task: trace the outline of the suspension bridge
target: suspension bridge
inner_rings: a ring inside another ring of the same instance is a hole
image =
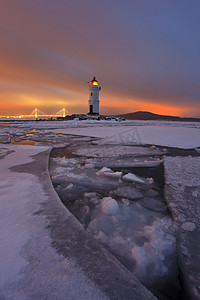
[[[46,114],[42,112],[42,111],[37,108],[36,108],[29,114],[24,114],[12,116],[1,116],[0,114],[0,118],[31,118],[36,118],[34,119],[43,118],[51,118],[64,117],[69,113],[66,108],[63,108],[54,114]]]

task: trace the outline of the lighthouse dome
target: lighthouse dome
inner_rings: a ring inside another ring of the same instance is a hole
[[[98,82],[94,76],[93,79],[91,81],[91,85],[98,86]]]

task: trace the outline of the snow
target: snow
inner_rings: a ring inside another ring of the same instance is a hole
[[[182,273],[183,279],[187,288],[187,292],[191,299],[200,299],[200,288],[199,284],[200,280],[199,276],[200,272],[200,267],[199,263],[200,257],[200,245],[199,247],[200,233],[199,229],[200,223],[200,203],[199,199],[200,191],[200,157],[166,157],[164,162],[166,182],[165,189],[165,195],[168,206],[177,225],[180,229],[178,245],[179,249],[179,266]]]
[[[83,297],[95,297],[98,299],[107,299],[86,277],[79,267],[72,261],[56,254],[51,245],[50,236],[45,228],[48,224],[44,217],[34,217],[34,213],[41,209],[41,202],[46,202],[47,198],[40,183],[35,175],[24,173],[16,173],[8,169],[20,164],[29,163],[33,161],[32,156],[48,150],[46,147],[14,146],[7,146],[7,150],[15,150],[0,161],[1,194],[0,209],[0,234],[1,238],[0,257],[0,267],[1,265],[0,279],[1,297],[16,299],[30,299],[35,294],[36,298],[40,298],[40,295],[47,295],[50,293],[52,298],[63,299],[67,292],[70,299],[74,295],[80,299]],[[37,263],[38,267],[35,271],[31,270],[30,260],[31,256]],[[28,277],[30,281],[28,286],[26,286]],[[23,279],[23,286],[18,282]],[[48,272],[48,276],[43,277],[45,273]],[[30,252],[29,257],[26,256]],[[50,291],[51,286],[52,292]]]
[[[8,133],[16,135],[19,137],[28,134],[45,135],[53,138],[60,134],[69,135],[69,134],[81,136],[86,136],[102,138],[110,143],[131,144],[141,144],[158,145],[168,147],[175,147],[188,149],[193,148],[197,148],[197,152],[200,145],[200,127],[199,123],[175,122],[149,121],[131,121],[122,123],[109,121],[96,121],[92,120],[91,122],[87,121],[59,121],[50,122],[45,121],[41,122],[16,122],[6,123],[5,126],[10,126],[5,128],[2,125],[1,131],[4,135]]]
[[[168,147],[175,147],[187,149],[194,148],[198,148],[200,145],[200,127],[199,123],[195,123],[173,122],[160,122],[156,121],[152,122],[144,121],[138,122],[134,121],[127,124],[108,125],[108,124],[95,125],[88,127],[84,127],[80,125],[76,128],[59,129],[55,129],[54,132],[59,133],[70,134],[103,138],[112,143],[137,144],[143,144],[158,145]],[[148,126],[146,125],[148,122]],[[138,125],[131,125],[136,124]]]
[[[190,222],[194,223],[197,226],[199,226],[200,218],[200,206],[199,197],[197,197],[200,193],[200,157],[166,157],[164,164],[165,168],[166,185],[165,186],[165,194],[168,205],[176,221],[181,223]]]
[[[46,149],[42,148],[40,150],[31,148],[28,146],[24,147],[16,146],[9,146],[7,150],[14,150],[15,152],[10,154],[1,161],[1,204],[0,215],[1,247],[0,264],[2,269],[0,280],[1,284],[6,284],[7,280],[14,280],[20,269],[28,263],[20,256],[20,250],[27,241],[29,237],[28,222],[28,217],[29,213],[25,199],[30,197],[30,192],[32,185],[36,182],[33,175],[30,181],[30,175],[26,176],[23,174],[19,174],[16,178],[16,174],[9,171],[9,168],[14,166],[23,162],[31,162],[32,160],[30,156]],[[28,151],[30,155],[26,155]],[[17,149],[17,155],[15,154]]]
[[[178,127],[174,126],[174,127],[163,126],[159,127],[155,126],[142,126],[142,127],[138,129],[142,141],[146,144],[151,144],[172,147],[184,148],[186,149],[198,147],[200,143],[200,128],[194,128]]]
[[[182,224],[181,227],[183,230],[188,231],[194,231],[196,228],[195,224],[191,222],[186,222]]]
[[[0,253],[0,297],[7,299],[40,299],[48,295],[52,298],[63,299],[67,296],[71,299],[107,299],[123,291],[127,293],[127,299],[135,295],[130,287],[137,286],[138,295],[135,299],[154,299],[135,278],[101,247],[98,241],[102,242],[128,268],[146,285],[162,284],[162,280],[171,275],[171,281],[175,282],[178,275],[176,262],[177,258],[175,225],[166,211],[170,208],[184,241],[181,247],[186,243],[189,234],[196,234],[199,224],[199,158],[190,157],[176,158],[163,157],[167,150],[156,147],[177,147],[185,149],[195,149],[197,154],[200,150],[200,124],[196,123],[138,121],[121,123],[114,122],[74,121],[70,122],[19,122],[7,124],[0,129],[0,140],[2,144],[0,150],[0,229],[1,242]],[[81,205],[80,213],[88,220],[87,228],[94,236],[96,240],[84,230],[79,223],[60,202],[51,185],[47,172],[48,156],[51,147],[69,147],[77,142],[77,148],[72,148],[75,157],[58,157],[51,160],[57,165],[51,175],[57,190],[76,195],[71,199],[76,206]],[[154,188],[155,183],[153,177],[141,178],[132,172],[116,171],[118,164],[124,167],[156,167],[164,161],[165,165],[167,206]],[[37,141],[37,145],[14,145],[6,144],[12,139],[16,143]],[[118,285],[115,280],[116,269],[120,273]],[[90,183],[92,187],[91,192],[86,189]],[[53,239],[51,229],[56,232]],[[94,278],[101,278],[99,284]],[[191,252],[192,245],[188,244],[188,248]],[[190,265],[189,255],[186,264]],[[152,147],[141,147],[148,144]],[[97,190],[101,187],[101,195]],[[45,161],[45,168],[41,167]],[[190,238],[194,241],[199,238]],[[109,164],[105,163],[107,157]]]

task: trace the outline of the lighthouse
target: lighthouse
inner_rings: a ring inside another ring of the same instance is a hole
[[[89,113],[87,114],[95,115],[99,115],[99,92],[101,89],[101,87],[99,87],[98,82],[95,77],[94,77],[89,84]]]

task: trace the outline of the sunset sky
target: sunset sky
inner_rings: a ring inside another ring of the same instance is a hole
[[[200,0],[102,0],[98,1],[84,0],[0,0],[0,115],[27,114],[31,113],[35,107],[46,113],[54,113],[64,107],[71,113],[88,113],[88,88],[87,83],[95,74],[102,89],[100,96],[100,114],[113,114],[133,112],[139,110],[143,110],[161,114],[165,114],[200,117]]]

